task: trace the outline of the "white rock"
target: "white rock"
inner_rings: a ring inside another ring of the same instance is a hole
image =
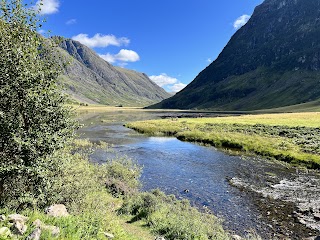
[[[104,232],[104,235],[109,239],[113,239],[114,237],[114,235],[110,233]]]
[[[24,222],[28,221],[29,218],[19,214],[12,214],[8,216],[8,220],[11,222],[15,222],[19,221],[23,223],[26,223]]]
[[[23,223],[25,222],[20,221],[16,221],[12,227],[13,228],[13,232],[17,234],[22,235],[26,232],[28,227]]]
[[[55,217],[65,217],[69,216],[69,213],[68,213],[66,208],[65,205],[61,204],[57,204],[53,205],[47,208],[45,212],[46,212],[47,215]]]
[[[39,240],[41,235],[41,230],[38,226],[26,239],[27,240]]]
[[[33,222],[33,225],[42,230],[48,231],[52,233],[50,234],[55,237],[59,235],[60,233],[60,228],[55,226],[49,225],[45,225],[45,224],[41,222],[42,221],[38,219]]]
[[[243,238],[241,236],[237,235],[232,235],[231,238],[233,240],[242,240]]]

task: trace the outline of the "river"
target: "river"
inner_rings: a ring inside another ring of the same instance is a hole
[[[79,132],[82,138],[87,138],[94,142],[103,141],[112,145],[112,151],[106,150],[98,150],[90,157],[93,162],[103,163],[113,158],[125,155],[138,162],[143,168],[141,179],[143,186],[143,190],[160,189],[168,194],[173,194],[178,198],[186,198],[201,210],[209,210],[224,220],[223,224],[226,229],[233,233],[244,236],[251,232],[256,232],[264,239],[282,239],[286,238],[299,239],[320,234],[320,224],[309,211],[315,210],[320,207],[320,178],[318,173],[294,168],[282,163],[257,157],[242,156],[228,151],[219,150],[215,148],[186,142],[182,142],[174,138],[166,137],[147,137],[123,126],[125,122],[149,119],[156,119],[172,115],[180,117],[193,115],[192,113],[174,112],[124,111],[115,111],[113,112],[97,113],[89,112],[80,114],[80,121],[85,125]],[[304,195],[304,198],[298,199],[298,195]],[[304,213],[300,208],[304,208]]]

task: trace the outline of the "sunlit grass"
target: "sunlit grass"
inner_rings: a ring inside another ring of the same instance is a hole
[[[160,120],[144,121],[127,124],[127,126],[140,132],[152,135],[166,135],[175,136],[183,141],[199,142],[219,147],[235,149],[250,153],[254,153],[263,156],[270,157],[297,165],[303,165],[310,168],[320,168],[320,132],[318,131],[320,126],[320,113],[291,113],[289,114],[277,114],[247,115],[232,117],[201,118],[185,119],[166,119]]]

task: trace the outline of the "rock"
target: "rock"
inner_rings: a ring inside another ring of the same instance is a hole
[[[26,239],[27,240],[39,240],[41,235],[41,230],[38,226]]]
[[[242,240],[243,238],[241,236],[237,235],[232,235],[231,238],[233,240]]]
[[[320,219],[320,213],[315,213],[314,215],[313,213],[314,219],[319,221]]]
[[[58,236],[60,233],[60,228],[55,226],[49,225],[45,225],[45,224],[41,222],[42,221],[38,219],[33,222],[33,225],[42,230],[48,231],[52,233],[50,234],[54,237]]]
[[[109,239],[113,239],[114,237],[114,235],[110,233],[104,232],[104,235]]]
[[[25,223],[27,221],[28,221],[29,218],[19,214],[12,214],[8,216],[8,219],[9,221],[14,223],[15,222],[19,221]]]
[[[44,225],[40,228],[47,231],[50,231],[52,236],[55,237],[59,235],[60,233],[60,228],[55,226],[48,225]]]
[[[66,208],[65,205],[61,204],[56,204],[54,205],[53,205],[47,208],[45,211],[47,215],[55,217],[65,217],[69,216],[69,213],[68,213]]]
[[[6,220],[6,216],[4,215],[0,215],[0,221],[5,221]]]
[[[27,222],[29,218],[19,214],[12,214],[8,216],[8,220],[12,223],[13,223],[11,227],[12,231],[16,234],[22,235],[26,232],[27,228],[27,226],[25,224],[26,220]]]
[[[25,223],[21,221],[18,221],[14,222],[14,223],[12,227],[11,227],[14,233],[17,234],[22,235],[26,232],[28,227],[24,224]]]
[[[167,240],[163,237],[159,236],[160,237],[156,237],[155,240]]]
[[[33,225],[37,227],[41,227],[42,224],[41,220],[37,219],[33,222]]]
[[[7,237],[11,236],[11,232],[9,228],[5,227],[1,227],[3,228],[0,228],[0,238],[2,239],[3,238],[7,238]]]

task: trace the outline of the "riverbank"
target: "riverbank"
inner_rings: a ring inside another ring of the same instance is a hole
[[[191,119],[185,118],[171,118],[159,120],[143,121],[126,124],[126,126],[139,132],[151,135],[157,135],[174,136],[183,141],[197,142],[225,148],[277,159],[294,165],[301,166],[313,169],[320,169],[320,113],[288,113],[284,114],[273,114],[247,115],[232,117],[200,118],[195,118]]]
[[[37,218],[46,225],[54,226],[59,229],[59,235],[52,235],[49,229],[43,231],[42,236],[46,239],[79,239],[152,240],[161,235],[166,239],[231,239],[230,235],[224,231],[218,218],[211,214],[199,211],[186,200],[178,200],[172,195],[168,196],[158,190],[147,192],[139,192],[141,184],[139,180],[142,168],[127,158],[116,158],[104,164],[94,164],[89,162],[89,154],[98,149],[105,149],[109,146],[103,143],[94,144],[87,140],[76,140],[71,148],[65,149],[53,156],[62,159],[62,173],[53,188],[58,197],[56,203],[65,204],[70,216],[61,218],[56,218],[46,215],[43,210],[30,207],[23,208],[18,211],[8,208],[0,209],[0,229],[5,230],[4,234],[0,231],[0,239],[25,239],[37,229],[34,223]],[[16,212],[28,218],[25,224],[26,230],[21,234],[16,234],[15,229],[5,217]],[[8,232],[11,227],[12,233]]]

